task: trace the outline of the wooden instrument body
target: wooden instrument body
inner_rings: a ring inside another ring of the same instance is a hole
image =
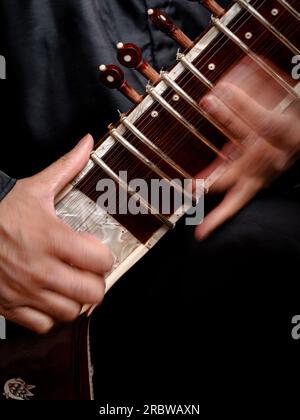
[[[89,318],[82,316],[74,322],[67,325],[60,326],[45,336],[40,336],[10,324],[7,329],[8,333],[6,340],[1,341],[0,352],[0,384],[1,388],[0,401],[5,399],[20,400],[89,400],[93,399],[92,372],[89,345]],[[30,395],[26,394],[26,389],[29,385]],[[17,391],[22,392],[19,396]]]

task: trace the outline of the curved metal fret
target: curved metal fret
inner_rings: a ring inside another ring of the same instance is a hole
[[[256,54],[238,37],[227,27],[217,18],[212,17],[211,19],[213,24],[218,30],[224,34],[241,49],[267,73],[276,81],[291,95],[295,98],[298,98],[299,96],[295,90],[277,73],[264,61]]]
[[[120,120],[122,124],[144,144],[151,150],[155,153],[166,163],[182,176],[184,178],[188,179],[192,179],[193,177],[168,156],[158,147],[152,142],[133,124],[129,120],[125,115],[121,115]]]
[[[196,110],[201,116],[207,120],[213,125],[221,132],[227,137],[228,137],[230,141],[238,147],[240,147],[239,143],[233,139],[231,139],[229,134],[226,129],[222,126],[209,114],[191,97],[175,82],[170,78],[166,72],[162,72],[161,75],[161,79],[169,86],[180,96]]]
[[[263,16],[252,6],[247,1],[243,0],[236,0],[236,1],[240,6],[246,10],[253,16],[266,28],[279,40],[286,46],[296,55],[300,54],[300,50],[295,46],[279,31]]]
[[[214,88],[214,84],[201,73],[186,57],[183,53],[178,53],[177,56],[177,61],[178,61],[188,70],[202,83],[209,89],[211,90]]]
[[[169,176],[150,160],[141,152],[137,149],[127,140],[114,128],[110,130],[110,134],[114,140],[118,142],[122,145],[139,160],[161,178],[166,179],[175,190],[180,193],[185,195],[190,201],[195,203],[196,199],[192,195],[187,193],[181,186],[172,180]]]
[[[111,178],[123,189],[128,192],[129,195],[136,199],[140,201],[141,205],[155,217],[168,227],[169,229],[173,229],[175,225],[170,220],[160,213],[155,209],[141,196],[135,190],[131,189],[127,183],[123,180],[100,158],[99,158],[95,152],[93,152],[90,157],[93,162],[97,165]]]
[[[225,161],[229,161],[228,157],[221,151],[212,144],[204,135],[200,134],[196,128],[191,124],[179,113],[162,97],[156,92],[154,86],[148,85],[146,90],[149,95],[154,99],[165,109],[178,121],[189,130],[192,134],[213,151],[220,157]]]
[[[296,10],[285,0],[277,0],[277,2],[281,5],[292,15],[298,20],[300,20],[300,13]]]

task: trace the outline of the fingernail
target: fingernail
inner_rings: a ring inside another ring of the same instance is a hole
[[[219,108],[219,103],[218,99],[214,96],[212,95],[208,95],[201,100],[200,105],[205,111],[211,114],[216,113]]]
[[[86,139],[93,139],[92,135],[88,133],[88,134],[85,135],[81,141],[83,142],[88,140]]]
[[[84,136],[78,143],[76,147],[77,149],[77,147],[81,147],[82,144],[88,141],[88,139],[91,140],[91,138],[94,142],[92,135],[91,137],[91,134],[88,134]]]

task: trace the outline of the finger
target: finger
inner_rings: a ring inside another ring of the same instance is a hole
[[[235,162],[231,164],[231,165],[212,185],[210,188],[209,192],[213,194],[219,194],[224,192],[228,190],[234,186],[238,181],[241,175],[241,174],[238,169],[239,165],[238,166]]]
[[[210,94],[206,96],[202,99],[200,103],[201,107],[217,121],[226,131],[226,133],[229,137],[234,139],[241,143],[247,138],[252,131],[246,123],[240,118],[238,113],[231,110],[228,106],[230,105],[227,100],[226,104],[217,96],[218,88],[216,88],[216,94]]]
[[[261,67],[248,57],[244,57],[238,64],[233,66],[233,67],[223,78],[222,82],[230,83],[243,90],[247,94],[253,98],[267,109],[274,109],[278,102],[278,95],[282,96],[282,87],[276,83],[272,77],[260,68]]]
[[[39,174],[37,176],[40,182],[44,183],[50,189],[51,193],[55,196],[82,170],[88,161],[91,152],[93,148],[93,139],[91,135],[87,135],[80,141],[74,149],[47,168]]]
[[[213,231],[235,215],[235,214],[251,200],[260,189],[259,182],[255,180],[248,181],[242,180],[233,187],[226,195],[224,199],[212,212],[208,214],[204,220],[203,224],[199,225],[196,229],[195,236],[197,240],[202,240],[208,237]]]
[[[97,304],[102,301],[105,290],[105,285],[103,276],[99,275],[83,270],[78,269],[62,262],[49,258],[49,260],[43,262],[43,273],[39,273],[40,279],[40,287],[45,290],[49,290],[64,296],[72,300],[81,304],[91,303],[92,304]]]
[[[222,165],[226,165],[226,164],[223,159],[218,156],[212,162],[212,163],[207,166],[196,175],[195,179],[205,179],[209,177],[214,171]],[[226,143],[221,150],[223,154],[227,156],[232,157],[234,151],[234,158],[239,158],[237,157],[241,155],[240,154],[232,143]]]
[[[10,321],[18,324],[25,328],[29,329],[39,334],[43,334],[47,333],[52,329],[55,324],[54,319],[44,313],[32,308],[28,307],[18,307],[8,311],[3,311],[1,307],[1,312],[6,319]]]
[[[53,235],[52,240],[52,250],[53,254],[65,262],[80,269],[103,275],[111,270],[113,262],[112,255],[110,249],[99,241],[98,239],[86,232],[76,232],[71,228],[62,222],[61,223],[59,228]]]
[[[72,321],[76,319],[79,315],[82,307],[82,305],[57,293],[47,290],[41,290],[38,295],[38,296],[33,298],[26,303],[29,306],[38,310],[59,321],[66,322]]]
[[[232,162],[228,168],[215,182],[211,187],[210,190],[211,193],[222,193],[226,191],[232,187],[239,182],[245,172],[249,171],[249,164],[252,163],[252,167],[255,161],[256,163],[258,158],[255,153],[256,149],[249,149],[249,150],[238,158],[236,161]],[[251,169],[251,175],[252,173],[252,168]]]
[[[288,130],[290,130],[290,120],[288,116],[269,110],[259,104],[242,90],[232,84],[222,82],[215,88],[215,94],[239,115],[243,118],[256,133],[259,136],[267,140],[275,146],[281,148],[287,146],[288,138],[284,142],[282,134]]]

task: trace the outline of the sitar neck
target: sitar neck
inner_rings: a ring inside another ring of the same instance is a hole
[[[99,180],[108,178],[116,184],[117,192],[128,188],[124,198],[131,199],[132,193],[127,184],[136,179],[144,180],[148,187],[153,179],[164,179],[170,183],[174,180],[193,179],[200,170],[205,174],[206,188],[213,183],[236,151],[237,145],[224,128],[204,111],[199,104],[201,98],[209,92],[213,92],[217,83],[236,65],[246,59],[256,71],[266,75],[277,86],[278,94],[273,106],[283,109],[300,96],[299,82],[294,77],[295,58],[300,50],[300,29],[299,20],[300,6],[298,1],[272,0],[237,0],[221,18],[212,18],[210,26],[190,48],[177,55],[177,63],[169,71],[161,73],[159,79],[156,83],[148,85],[146,95],[139,100],[139,104],[126,114],[120,115],[120,119],[114,126],[110,126],[110,131],[97,145],[86,167],[74,180],[72,184],[73,202],[69,197],[60,206],[60,212],[66,214],[65,205],[72,205],[81,197],[86,197],[86,204],[92,208],[98,200],[99,194],[97,187]],[[158,207],[155,215],[152,211],[154,207],[147,197],[139,197],[141,207],[148,209],[147,214],[134,215],[119,211],[108,216],[110,222],[119,226],[120,233],[127,232],[130,237],[131,250],[138,244],[143,244],[149,248],[183,215],[187,208],[175,213],[176,208],[172,209],[169,214],[163,214]],[[82,217],[72,218],[72,226],[79,231],[90,213],[81,208]],[[119,176],[126,171],[126,181]],[[244,67],[245,75],[249,71],[249,67]],[[119,262],[126,257],[119,257]]]

